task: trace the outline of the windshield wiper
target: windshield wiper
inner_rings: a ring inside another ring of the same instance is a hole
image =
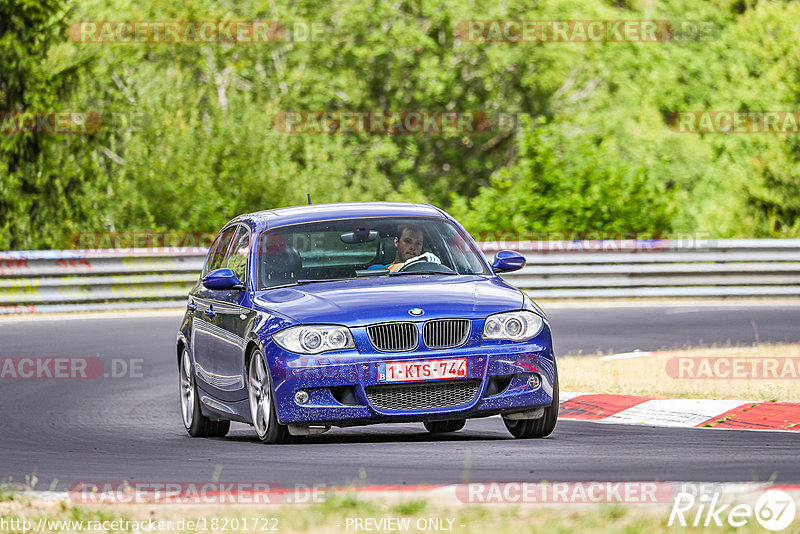
[[[320,283],[325,282],[340,281],[344,281],[353,280],[353,278],[333,278],[329,279],[306,279],[296,280],[296,284],[300,285],[305,284]]]
[[[333,281],[342,281],[351,280],[354,278],[334,278],[330,279],[306,279],[298,280],[290,282],[273,286],[262,287],[260,290],[265,290],[283,288],[290,287],[307,284],[326,282]]]
[[[410,275],[456,275],[460,274],[452,270],[451,272],[430,270],[423,270],[419,271],[405,271],[389,272],[387,276]]]

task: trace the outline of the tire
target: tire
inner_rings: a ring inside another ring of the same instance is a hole
[[[553,398],[551,405],[544,408],[544,414],[540,419],[522,420],[509,420],[503,419],[505,426],[514,438],[522,439],[539,438],[543,438],[550,435],[554,430],[557,422],[559,403],[559,394],[558,373],[554,363],[554,375]]]
[[[256,349],[251,356],[248,366],[248,396],[251,414],[251,420],[260,441],[267,444],[290,443],[298,441],[297,437],[290,434],[286,425],[279,424],[274,404],[274,398],[270,375],[267,369],[263,355],[260,350]]]
[[[457,420],[429,422],[424,422],[424,425],[427,430],[432,433],[442,433],[455,432],[461,430],[465,425],[466,419],[459,419]]]
[[[230,420],[213,420],[202,414],[194,375],[188,350],[184,349],[180,360],[179,373],[181,412],[184,426],[191,437],[223,437],[228,433],[230,426]]]

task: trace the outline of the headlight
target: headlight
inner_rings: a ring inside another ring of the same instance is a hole
[[[529,311],[513,311],[492,315],[487,318],[484,325],[483,334],[483,339],[492,340],[507,340],[520,341],[530,339],[539,333],[543,326],[543,320],[541,316]]]
[[[346,349],[355,347],[351,333],[346,327],[321,325],[307,326],[302,325],[289,328],[277,333],[272,336],[276,343],[282,348],[291,352],[303,354],[316,354],[328,351]]]

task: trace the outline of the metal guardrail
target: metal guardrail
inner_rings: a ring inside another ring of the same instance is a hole
[[[800,239],[764,239],[760,240],[732,240],[564,241],[484,242],[479,245],[489,259],[500,249],[518,250],[526,256],[527,267],[503,276],[511,283],[526,290],[534,298],[698,297],[783,296],[800,296]],[[188,290],[196,282],[206,254],[203,248],[71,251],[0,252],[0,314],[175,307],[184,307]]]
[[[800,239],[700,239],[698,240],[523,242],[516,248],[527,257],[526,267],[505,277],[511,283],[526,290],[534,298],[705,297],[733,297],[800,296]],[[482,249],[487,256],[499,249],[502,244],[482,243]]]
[[[123,250],[0,252],[0,314],[37,313],[148,308],[172,308],[185,306],[187,292],[197,280],[207,252],[205,248],[174,248],[170,249],[133,249]]]

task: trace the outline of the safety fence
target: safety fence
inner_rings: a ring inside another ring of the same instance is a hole
[[[800,239],[722,240],[700,240],[562,241],[486,242],[478,243],[489,261],[499,249],[517,250],[526,256],[527,265],[519,271],[502,275],[508,282],[523,289],[535,299],[564,299],[653,297],[800,297]],[[198,280],[207,249],[188,248],[105,250],[25,251],[0,252],[0,314],[180,307],[185,305],[187,293]]]

